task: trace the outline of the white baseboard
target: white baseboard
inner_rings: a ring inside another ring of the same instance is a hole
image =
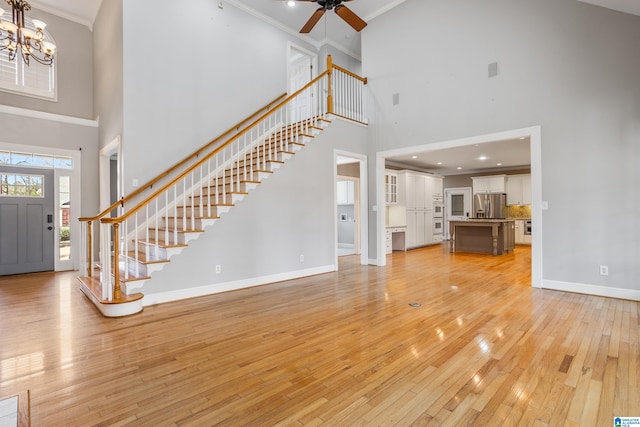
[[[231,282],[219,283],[202,286],[152,294],[145,294],[142,303],[143,306],[147,306],[185,299],[209,295],[224,292],[289,280],[321,274],[332,272],[337,270],[336,265],[328,265],[308,269],[276,274],[272,275],[246,279]]]
[[[640,290],[629,289],[608,287],[576,283],[550,280],[543,280],[542,288],[563,291],[600,296],[616,298],[636,301],[640,301]]]

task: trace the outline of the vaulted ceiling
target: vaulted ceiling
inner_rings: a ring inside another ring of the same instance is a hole
[[[293,7],[289,7],[285,0],[210,0],[225,7],[229,3],[241,8],[289,32],[297,34],[307,20],[319,6],[310,2],[299,2]],[[302,37],[313,43],[318,44],[328,43],[357,58],[360,56],[360,34],[356,32],[334,13],[329,11],[309,34]],[[94,21],[103,0],[29,0],[32,6],[92,27]],[[367,22],[402,3],[407,0],[349,0],[347,6]],[[576,0],[631,14],[640,15],[640,0]]]

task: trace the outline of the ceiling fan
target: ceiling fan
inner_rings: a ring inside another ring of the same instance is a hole
[[[322,6],[316,10],[300,31],[300,33],[309,33],[323,16],[327,10],[332,10],[348,24],[358,32],[367,26],[367,23],[358,16],[351,10],[341,3],[353,0],[297,0],[295,1],[315,2]]]

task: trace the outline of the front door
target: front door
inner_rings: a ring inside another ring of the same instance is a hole
[[[472,189],[469,187],[464,187],[462,188],[453,188],[445,189],[445,223],[443,233],[443,237],[446,241],[450,239],[449,226],[449,221],[456,221],[465,220],[469,218],[471,211],[471,205]]]
[[[54,170],[7,166],[0,166],[0,275],[6,275],[45,271],[52,271],[54,267]]]

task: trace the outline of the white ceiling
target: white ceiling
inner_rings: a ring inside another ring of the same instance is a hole
[[[231,3],[289,32],[297,34],[307,20],[319,6],[309,2],[301,2],[291,9],[285,0],[211,0],[222,4]],[[360,34],[356,32],[332,11],[328,11],[322,19],[308,35],[301,35],[302,38],[317,45],[328,43],[356,58],[360,58]],[[34,7],[92,27],[101,4],[103,0],[29,0],[30,4]],[[348,2],[347,6],[367,22],[404,2],[405,0],[354,0]],[[640,0],[577,0],[631,14],[640,15]]]
[[[422,152],[416,152],[411,154],[387,158],[387,165],[396,168],[404,168],[415,169],[445,176],[452,175],[476,173],[480,171],[490,171],[511,170],[530,167],[530,140],[527,138],[522,140],[518,139],[505,140],[460,147]]]
[[[318,46],[327,43],[357,58],[360,58],[360,34],[356,32],[332,11],[328,11],[322,19],[308,35],[299,35],[299,31],[319,5],[308,2],[301,2],[290,8],[285,0],[210,0],[220,3],[224,7],[231,4],[244,10],[292,34],[298,35],[309,42]],[[445,175],[476,172],[482,169],[489,168],[497,170],[529,165],[529,145],[528,141],[501,141],[473,146],[414,154],[418,156],[416,160],[408,156],[400,156],[388,160]],[[29,0],[33,7],[37,8],[92,27],[103,0]],[[406,0],[354,0],[346,3],[350,9],[370,24],[373,19],[404,2]],[[640,16],[640,0],[576,0],[586,3]],[[478,158],[483,154],[488,158],[483,161]]]

